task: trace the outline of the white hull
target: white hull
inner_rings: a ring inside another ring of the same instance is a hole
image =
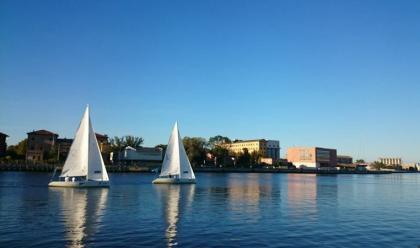
[[[48,186],[51,187],[64,187],[81,188],[100,187],[109,187],[109,181],[78,181],[74,182],[68,181],[70,182],[60,181],[51,181]]]
[[[158,178],[152,181],[153,184],[194,184],[196,183],[195,179],[191,179],[169,178]]]

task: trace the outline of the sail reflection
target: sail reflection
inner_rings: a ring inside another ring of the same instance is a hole
[[[61,218],[64,224],[67,243],[67,247],[81,248],[85,247],[87,239],[93,236],[97,232],[106,207],[108,193],[108,189],[92,189],[60,188],[50,188],[51,192],[59,195],[62,215]]]
[[[195,190],[195,185],[172,185],[159,185],[155,187],[162,199],[163,206],[165,219],[167,226],[165,232],[165,237],[167,242],[167,246],[170,247],[178,245],[177,237],[178,229],[178,224],[181,217],[181,214],[185,208],[191,207]]]

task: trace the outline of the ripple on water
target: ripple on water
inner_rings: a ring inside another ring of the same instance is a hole
[[[90,190],[62,189],[55,190],[46,187],[50,175],[39,173],[19,173],[1,172],[0,179],[0,246],[15,247],[160,247],[169,246],[192,247],[417,247],[420,243],[420,216],[417,211],[420,200],[420,174],[408,174],[371,176],[355,175],[325,176],[290,174],[223,174],[197,173],[198,185],[187,185],[157,186],[150,183],[155,175],[148,174],[110,174],[113,186],[109,189]]]

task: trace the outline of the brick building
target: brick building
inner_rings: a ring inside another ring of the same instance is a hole
[[[294,147],[288,149],[287,154],[287,160],[292,163],[298,168],[304,167],[309,168],[333,168],[337,167],[337,150],[333,149],[314,147]]]
[[[28,137],[27,145],[26,160],[33,161],[42,161],[48,159],[47,156],[51,155],[52,150],[56,144],[58,136],[59,135],[47,130],[38,130],[27,133]]]

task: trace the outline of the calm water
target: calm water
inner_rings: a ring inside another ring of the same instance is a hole
[[[318,176],[314,175],[286,174],[221,174],[197,173],[198,185],[151,185],[154,174],[110,174],[112,185],[111,189],[54,189],[46,187],[50,174],[5,172],[0,174],[0,247],[162,247],[169,246],[190,247],[391,247],[418,247],[420,243],[420,174]]]

